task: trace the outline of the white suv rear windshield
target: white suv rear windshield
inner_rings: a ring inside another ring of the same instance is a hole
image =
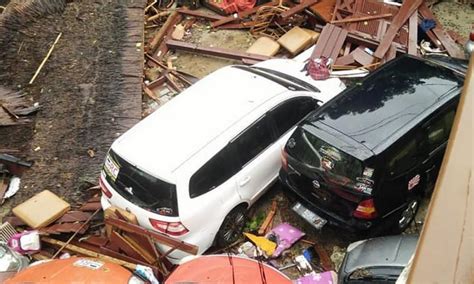
[[[103,168],[108,183],[122,196],[131,202],[145,209],[150,210],[155,213],[168,216],[178,216],[178,210],[176,192],[176,186],[161,180],[153,176],[148,174],[129,163],[119,156],[110,150],[106,158]]]

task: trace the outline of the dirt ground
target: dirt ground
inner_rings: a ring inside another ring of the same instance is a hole
[[[112,141],[137,121],[137,116],[124,111],[126,102],[119,99],[123,91],[120,59],[123,42],[126,36],[123,1],[104,0],[100,1],[77,0],[68,3],[63,13],[48,16],[18,29],[0,49],[0,85],[26,93],[31,102],[39,102],[41,109],[29,126],[0,127],[0,148],[20,149],[18,156],[34,162],[32,169],[23,177],[21,190],[9,201],[1,207],[0,218],[8,213],[13,205],[20,203],[40,191],[48,188],[72,203],[82,202],[86,193],[83,188],[96,183],[103,158]],[[281,187],[277,185],[268,192],[255,207],[255,214],[266,209],[273,198],[277,198],[282,209],[274,222],[285,221],[290,222],[307,233],[305,239],[322,244],[329,255],[346,247],[354,239],[330,227],[318,231],[290,211],[288,202],[283,196]],[[211,31],[207,23],[196,23],[183,40],[207,46],[215,46],[244,51],[255,41],[247,31]],[[467,36],[474,21],[474,9],[468,5],[462,5],[451,2],[441,2],[432,8],[436,15],[445,26],[455,30],[463,36]],[[201,78],[219,68],[235,62],[182,52],[175,52],[170,55],[176,68]],[[63,34],[52,55],[32,86],[28,82],[59,32]],[[414,233],[419,232],[428,202],[426,202],[417,216],[417,220],[408,231]],[[304,243],[294,247],[294,253],[300,253]],[[0,0],[0,5],[10,1]]]
[[[124,101],[118,99],[122,92],[121,64],[120,55],[125,36],[126,22],[124,15],[125,7],[112,1],[93,2],[85,0],[70,2],[62,14],[44,17],[13,32],[8,42],[0,53],[0,85],[26,93],[32,102],[39,102],[41,109],[30,126],[0,127],[0,148],[20,149],[22,158],[35,162],[33,166],[22,179],[22,188],[11,201],[3,205],[2,210],[18,203],[45,189],[51,190],[73,204],[83,200],[84,188],[96,183],[101,164],[108,148],[113,140],[139,120],[141,115],[122,113]],[[59,33],[63,34],[47,63],[33,84],[28,83],[42,59]]]

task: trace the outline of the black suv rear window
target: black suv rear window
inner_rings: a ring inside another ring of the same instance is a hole
[[[288,154],[302,163],[310,167],[330,174],[345,183],[357,181],[355,180],[362,175],[363,167],[363,162],[329,144],[301,128],[298,128],[287,143],[286,148]]]
[[[129,163],[119,156],[110,150],[106,158],[103,168],[107,181],[119,194],[133,203],[145,209],[150,210],[161,215],[172,216],[178,216],[178,210],[176,192],[176,186],[161,180],[153,176],[148,174]]]

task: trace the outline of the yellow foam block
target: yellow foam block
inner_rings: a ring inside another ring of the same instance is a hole
[[[277,42],[286,49],[293,55],[295,55],[302,51],[306,47],[310,44],[312,40],[312,36],[307,32],[301,28],[295,27],[289,31],[279,38]]]
[[[70,205],[62,199],[53,193],[47,190],[44,190],[26,201],[13,208],[13,213],[28,225],[33,228],[38,228],[46,226],[58,219],[70,209]]]
[[[311,44],[312,44],[316,43],[318,38],[319,38],[320,33],[306,28],[302,28],[304,31],[308,33],[311,37]]]
[[[278,51],[280,47],[280,44],[272,39],[267,37],[260,37],[248,48],[246,52],[248,53],[261,55],[268,56],[274,56]]]

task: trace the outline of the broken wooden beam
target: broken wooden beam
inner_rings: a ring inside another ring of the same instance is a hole
[[[133,233],[151,237],[152,238],[159,243],[167,246],[174,247],[180,250],[190,254],[196,255],[198,251],[198,247],[194,245],[186,243],[177,239],[168,236],[164,234],[159,233],[149,230],[143,228],[137,225],[131,224],[127,222],[114,218],[105,218],[105,223],[124,231],[131,233]]]
[[[453,57],[465,59],[465,55],[463,51],[443,28],[440,22],[436,18],[429,8],[423,2],[419,8],[419,12],[423,19],[432,19],[436,22],[436,26],[431,30],[440,42],[448,54]]]
[[[384,58],[385,53],[388,51],[391,45],[399,30],[407,21],[412,14],[415,13],[418,8],[423,2],[423,0],[405,0],[402,5],[398,12],[394,17],[390,25],[373,55],[377,58],[380,59]]]
[[[314,59],[322,57],[331,58],[334,63],[338,56],[340,51],[343,46],[348,33],[348,31],[346,30],[331,24],[327,24],[323,29],[319,37],[311,56]]]
[[[182,19],[182,18],[181,14],[176,11],[173,11],[168,17],[166,21],[161,28],[154,36],[148,46],[148,52],[153,55],[160,44],[163,40],[164,37],[173,26]]]
[[[212,28],[215,28],[221,25],[223,25],[232,22],[236,20],[245,18],[257,12],[260,8],[268,6],[274,6],[278,4],[278,1],[274,1],[260,5],[244,11],[230,15],[219,20],[212,22],[211,25]]]
[[[317,3],[320,0],[307,0],[295,6],[280,14],[279,13],[279,17],[282,19],[285,19],[303,11],[304,10]]]
[[[193,44],[180,41],[170,40],[166,41],[167,46],[171,49],[184,50],[182,51],[193,52],[213,56],[236,60],[248,59],[252,60],[261,61],[267,60],[273,58],[266,56],[253,54],[226,49],[213,47],[201,47],[196,44]]]
[[[418,52],[417,49],[418,29],[418,12],[415,12],[410,16],[409,21],[408,28],[409,34],[407,50],[408,48],[408,54],[412,55],[417,56]]]
[[[363,21],[367,21],[386,18],[393,16],[392,15],[391,13],[385,13],[387,14],[371,15],[359,17],[350,17],[340,20],[336,20],[329,22],[332,24],[350,23]]]
[[[218,15],[212,15],[207,13],[199,12],[201,11],[192,10],[184,8],[177,9],[177,11],[181,14],[194,17],[206,19],[212,21],[222,20],[225,17]]]
[[[67,250],[87,256],[96,258],[123,266],[132,270],[133,271],[135,270],[137,265],[133,263],[124,261],[110,256],[85,249],[75,245],[69,244],[66,243],[58,240],[47,237],[41,237],[41,241],[49,244],[61,247],[64,246]]]

